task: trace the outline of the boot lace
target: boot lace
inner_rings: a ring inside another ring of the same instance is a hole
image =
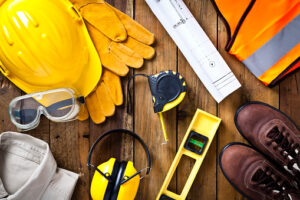
[[[300,175],[300,170],[299,165],[300,161],[299,150],[300,145],[293,140],[290,136],[290,134],[286,131],[284,127],[282,127],[281,132],[278,127],[274,127],[267,135],[267,137],[271,139],[265,144],[270,145],[272,145],[274,150],[279,151],[282,156],[286,161],[287,159],[287,168],[295,175]]]
[[[290,191],[291,193],[291,186],[275,174],[274,174],[270,168],[266,167],[265,169],[258,169],[252,178],[253,185],[260,188],[263,192],[272,197],[272,199],[289,200],[290,200],[289,193]]]

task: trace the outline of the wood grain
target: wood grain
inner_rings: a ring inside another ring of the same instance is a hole
[[[20,95],[21,93],[22,92],[18,89],[1,74],[0,75],[0,112],[0,130],[1,132],[8,131],[16,131],[16,127],[11,123],[8,111],[9,104],[12,99]]]
[[[197,108],[202,109],[212,114],[217,115],[216,103],[199,79],[180,51],[179,49],[178,60],[178,71],[185,79],[187,83],[187,95],[185,99],[178,109],[178,132],[177,149],[179,147]],[[201,199],[216,199],[217,196],[216,191],[216,137],[211,145],[209,150],[197,176],[187,198],[188,200]],[[204,0],[199,1],[187,0],[185,3],[206,33],[214,44],[217,45],[217,15],[210,1]],[[177,192],[180,193],[185,184],[186,178],[190,173],[193,166],[193,162],[186,162],[178,167],[177,176]]]
[[[162,130],[158,114],[154,114],[152,99],[147,79],[138,77],[135,82],[135,130],[138,132],[148,145],[151,152],[152,164],[152,168],[151,175],[142,180],[137,198],[135,199],[151,200],[155,199],[158,193],[170,166],[174,158],[176,151],[176,110],[174,109],[163,114],[165,119],[167,133],[170,141],[164,145],[161,144],[164,142]],[[138,70],[139,73],[156,74],[164,70],[171,70],[176,71],[176,64],[177,50],[175,45],[164,29],[146,4],[144,0],[136,0],[136,11],[136,20],[143,25],[149,30],[155,34],[156,40],[155,48],[157,53],[155,58],[150,62],[146,62],[142,70]],[[141,146],[135,146],[135,154],[136,166],[139,168],[143,168],[146,162],[145,157],[140,155],[142,151]],[[175,184],[171,187],[177,189]]]
[[[279,99],[278,86],[271,89],[265,86],[257,79],[251,73],[247,68],[224,50],[227,38],[227,34],[226,29],[223,23],[219,17],[218,22],[218,45],[219,51],[233,72],[237,77],[240,82],[241,82],[242,86],[239,90],[232,94],[220,103],[218,107],[218,114],[222,121],[221,126],[219,130],[218,141],[218,154],[220,153],[224,146],[231,142],[235,142],[239,141],[242,142],[247,143],[242,137],[239,133],[235,127],[234,122],[234,115],[239,106],[240,106],[248,101],[260,101],[268,103],[278,108],[279,104]],[[231,199],[244,199],[229,183],[225,178],[222,173],[219,167],[218,168],[217,187],[218,199],[223,200],[230,198]]]
[[[116,134],[116,135],[109,136],[99,143],[93,154],[92,158],[92,162],[96,165],[98,165],[109,160],[109,158],[115,158],[120,161],[128,159],[133,161],[133,143],[131,137],[120,135]],[[132,117],[127,114],[126,99],[126,85],[127,81],[123,78],[122,82],[125,102],[123,105],[116,108],[116,112],[114,116],[106,119],[104,123],[99,125],[95,125],[91,120],[90,123],[90,145],[92,145],[96,139],[106,131],[112,129],[119,128],[123,128],[133,130],[133,125],[132,127],[133,122]],[[106,1],[118,9],[126,13],[133,18],[133,0],[125,0],[121,1]],[[91,180],[95,170],[90,170],[90,180]]]
[[[156,38],[155,48],[157,53],[153,60],[145,62],[143,68],[130,71],[130,75],[137,73],[156,74],[164,70],[172,70],[177,71],[186,79],[188,92],[184,101],[176,108],[164,113],[169,142],[163,146],[164,139],[158,115],[154,113],[151,93],[146,79],[137,77],[132,85],[134,97],[134,111],[131,115],[127,113],[127,77],[122,78],[124,97],[124,105],[117,107],[115,115],[109,118],[102,125],[96,125],[90,120],[82,122],[76,121],[65,123],[54,123],[42,116],[40,124],[36,129],[25,133],[48,142],[59,167],[79,173],[80,177],[73,196],[73,200],[90,200],[89,189],[94,170],[89,171],[86,166],[89,148],[102,133],[112,128],[124,128],[132,130],[138,133],[149,147],[152,160],[152,169],[150,175],[142,179],[136,200],[154,200],[162,184],[194,114],[197,108],[202,109],[221,118],[222,122],[216,137],[212,144],[187,198],[188,200],[213,199],[225,200],[230,199],[245,199],[226,180],[219,168],[218,157],[223,147],[230,142],[246,142],[235,128],[233,119],[235,112],[239,106],[248,101],[262,101],[279,108],[289,116],[300,126],[300,74],[299,70],[284,80],[277,86],[273,88],[266,87],[253,76],[244,65],[224,50],[227,35],[224,24],[217,15],[210,2],[206,0],[183,0],[186,4],[202,27],[219,51],[241,83],[242,87],[219,104],[217,104],[205,88],[191,68],[185,58],[143,0],[108,0],[107,2],[129,15],[155,34]],[[103,140],[96,148],[92,158],[93,164],[98,165],[113,157],[119,160],[130,160],[135,161],[136,170],[146,167],[146,159],[143,148],[129,136],[116,134]],[[13,98],[22,94],[20,90],[2,76],[0,74],[0,131],[18,131],[10,121],[7,110],[9,103]],[[179,193],[192,166],[191,162],[187,162],[179,166],[174,179],[169,188]]]
[[[289,76],[284,80],[280,83],[280,109],[284,112],[300,127],[300,72],[299,70]]]

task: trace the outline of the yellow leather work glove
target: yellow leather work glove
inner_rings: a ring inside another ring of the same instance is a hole
[[[154,35],[142,26],[128,16],[108,4],[103,0],[70,0],[78,9],[85,20],[88,29],[91,37],[98,52],[103,66],[113,72],[120,76],[124,76],[128,74],[129,70],[128,66],[135,68],[140,68],[143,64],[143,59],[151,59],[155,54],[155,50],[150,46],[154,41]]]
[[[80,12],[84,19],[89,32],[100,57],[102,64],[107,70],[103,70],[103,75],[97,87],[86,99],[86,106],[82,106],[81,112],[79,114],[79,120],[85,120],[90,116],[94,123],[98,124],[104,122],[107,117],[112,116],[115,112],[115,106],[123,104],[123,96],[121,84],[119,76],[123,76],[127,75],[129,71],[128,67],[139,68],[143,65],[144,59],[151,59],[155,54],[155,50],[150,45],[154,43],[154,35],[142,26],[126,15],[108,4],[103,0],[70,0]]]
[[[90,116],[94,123],[99,124],[105,121],[106,117],[112,116],[115,112],[115,106],[123,105],[123,97],[122,88],[121,84],[120,77],[113,73],[109,71],[104,69],[101,79],[96,88],[90,95],[85,98],[85,104],[83,104],[78,115],[78,120],[86,120]]]

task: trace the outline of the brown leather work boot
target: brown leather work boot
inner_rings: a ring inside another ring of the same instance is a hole
[[[300,147],[300,132],[297,126],[287,116],[277,109],[266,104],[258,102],[250,102],[238,109],[235,116],[235,123],[237,128],[240,132],[248,141],[252,145],[287,171],[292,174],[300,186],[300,153],[299,155]]]
[[[290,175],[284,171],[279,170],[261,154],[249,146],[241,143],[231,143],[224,147],[219,157],[219,161],[221,169],[224,175],[227,179],[240,193],[249,198],[255,200],[263,199],[266,200],[271,200],[275,199],[282,200],[300,200],[300,193],[297,189],[297,184],[290,179]]]

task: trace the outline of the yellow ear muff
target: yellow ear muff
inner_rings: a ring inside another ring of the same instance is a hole
[[[111,191],[106,191],[111,189],[113,188],[108,188],[109,181],[104,177],[97,171],[96,170],[92,180],[90,192],[93,200],[103,200],[106,192],[110,192]],[[140,182],[140,176],[138,175],[121,185],[118,194],[117,200],[134,200],[135,197],[137,193]],[[103,163],[97,167],[100,170],[109,176],[112,175],[114,166],[116,162],[117,162],[115,158],[110,158],[108,162]],[[137,171],[134,167],[132,162],[128,161],[124,174],[122,178],[124,180],[125,180],[129,177],[137,173]],[[114,185],[114,181],[113,179],[113,183]]]
[[[92,180],[90,193],[93,200],[134,200],[137,193],[140,181],[140,174],[145,170],[147,176],[150,172],[151,168],[151,160],[150,153],[147,146],[141,138],[135,133],[129,130],[123,129],[112,129],[100,135],[90,149],[89,153],[87,166],[91,169],[91,167],[95,169],[95,173]],[[132,161],[127,161],[119,162],[114,158],[110,158],[110,160],[102,164],[97,167],[91,163],[92,153],[97,144],[105,137],[113,133],[117,134],[124,133],[129,134],[141,143],[144,149],[147,156],[148,163],[147,167],[141,170],[137,171],[134,167]]]
[[[103,200],[106,192],[109,181],[97,171],[95,171],[91,184],[90,192],[93,200]],[[114,158],[110,158],[107,162],[103,163],[97,167],[98,169],[109,176],[112,174],[113,168],[116,161],[116,159]]]
[[[137,193],[140,182],[140,175],[138,175],[136,176],[127,182],[126,182],[120,186],[119,192],[117,200],[134,200],[135,197]],[[125,179],[125,180],[129,177],[134,175],[137,171],[134,167],[132,162],[130,161],[128,161],[124,174],[123,179]]]

